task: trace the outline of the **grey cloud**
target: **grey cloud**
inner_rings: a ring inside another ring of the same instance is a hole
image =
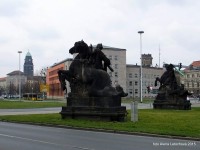
[[[26,1],[22,0],[1,0],[0,3],[0,16],[9,17],[17,16],[22,14],[23,12],[23,8],[26,7],[27,7],[27,5]]]
[[[0,37],[0,44],[7,44],[9,42],[9,38],[4,37]]]
[[[54,29],[39,29],[37,30],[31,30],[29,33],[29,35],[30,39],[39,40],[46,40],[57,39],[61,37],[59,33],[60,32],[58,32]]]
[[[198,42],[200,33],[199,27],[200,21],[198,14],[200,6],[200,1],[196,0],[116,0],[84,0],[68,0],[70,1],[58,0],[0,0],[0,22],[1,26],[0,31],[0,47],[4,52],[3,56],[9,55],[12,60],[16,59],[16,62],[11,62],[7,59],[1,61],[8,62],[7,68],[10,68],[12,64],[17,67],[17,50],[22,49],[24,55],[25,53],[24,49],[29,49],[34,58],[34,66],[40,68],[41,64],[46,66],[53,64],[54,61],[63,59],[66,57],[71,57],[67,50],[77,41],[82,39],[89,44],[96,44],[100,42],[108,46],[123,48],[127,49],[127,63],[132,64],[140,63],[139,42],[138,30],[145,30],[142,37],[143,43],[143,53],[152,53],[154,64],[158,63],[158,49],[160,43],[161,55],[161,63],[164,61],[168,63],[176,63],[181,62],[186,65],[195,60],[199,60]],[[14,52],[14,56],[10,56]]]

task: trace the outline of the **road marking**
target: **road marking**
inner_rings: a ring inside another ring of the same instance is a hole
[[[96,150],[94,149],[83,147],[75,146],[67,144],[64,145],[51,142],[38,140],[34,139],[27,138],[16,136],[11,135],[3,134],[0,133],[0,136],[8,137],[9,138],[13,138],[25,140],[29,141],[42,143],[47,144],[55,145],[56,146],[66,146],[78,149],[85,150]]]

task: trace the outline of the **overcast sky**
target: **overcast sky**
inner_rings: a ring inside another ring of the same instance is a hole
[[[4,77],[11,72],[19,69],[19,56],[18,51],[22,51],[21,58],[21,70],[23,71],[24,58],[28,51],[32,54],[35,71],[39,70],[44,67],[50,66],[56,62],[60,61],[67,58],[72,57],[68,52],[69,48],[73,46],[74,42],[79,41],[83,39],[87,44],[92,44],[103,43],[103,45],[126,49],[127,60],[127,64],[140,64],[140,39],[138,31],[143,29],[142,39],[143,53],[148,54],[152,54],[153,58],[153,65],[159,64],[159,44],[160,46],[160,64],[162,65],[163,62],[177,64],[181,62],[185,65],[189,65],[194,61],[200,60],[200,19],[199,15],[200,9],[200,0],[0,0],[0,50],[1,54],[0,61],[0,77]]]

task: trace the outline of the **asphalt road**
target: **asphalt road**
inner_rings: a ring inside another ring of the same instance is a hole
[[[89,131],[68,129],[49,127],[38,126],[21,124],[0,122],[0,150],[161,150],[159,149],[166,150],[200,150],[200,141],[194,141],[162,138],[130,135],[113,133],[109,133]]]

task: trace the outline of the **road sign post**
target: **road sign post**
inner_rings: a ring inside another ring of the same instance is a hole
[[[131,103],[131,121],[133,122],[137,122],[138,120],[138,103],[139,102],[135,101]]]

